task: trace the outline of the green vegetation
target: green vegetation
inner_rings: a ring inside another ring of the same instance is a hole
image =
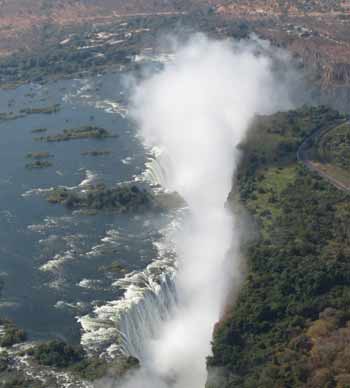
[[[158,206],[154,198],[149,191],[140,188],[134,185],[124,185],[109,189],[102,185],[91,187],[88,191],[80,192],[73,190],[69,190],[65,188],[58,188],[49,194],[48,201],[52,203],[60,203],[72,210],[87,209],[91,209],[100,210],[105,209],[117,211],[121,213],[130,212],[136,212],[149,211],[158,208]]]
[[[68,189],[63,187],[59,187],[54,190],[48,195],[47,200],[53,204],[61,204],[71,210],[79,210],[88,215],[94,215],[99,210],[111,210],[120,213],[136,212],[159,211],[163,209],[174,209],[184,206],[184,200],[176,193],[162,193],[155,195],[150,191],[134,184],[126,184],[111,188],[107,188],[103,183],[98,185],[92,186],[83,191]]]
[[[51,106],[38,108],[24,108],[19,111],[19,113],[12,112],[0,112],[0,122],[3,121],[15,120],[21,118],[28,116],[26,115],[37,114],[50,114],[58,112],[60,109],[60,104],[56,104]],[[44,132],[48,129],[45,128],[40,128],[32,130],[33,133],[37,133]]]
[[[44,388],[41,381],[29,378],[15,367],[14,363],[13,354],[10,355],[10,349],[9,352],[3,350],[0,354],[0,388]],[[1,326],[0,341],[0,345],[2,348],[11,348],[12,346],[26,341],[26,334],[23,330],[19,329],[10,321],[2,319],[0,321]]]
[[[85,151],[81,152],[81,155],[84,156],[104,156],[112,154],[110,150],[93,150],[91,151]]]
[[[210,34],[243,37],[249,35],[249,27],[247,23],[239,21],[222,22],[214,13],[203,10],[199,12],[190,12],[186,14],[171,15],[137,16],[122,18],[106,23],[86,23],[64,28],[48,23],[37,30],[38,36],[36,40],[42,44],[34,50],[24,50],[7,57],[0,58],[0,78],[2,85],[10,87],[25,82],[43,82],[49,78],[60,79],[66,77],[79,76],[83,77],[90,73],[94,74],[113,68],[119,69],[137,67],[133,61],[133,57],[140,52],[141,48],[154,46],[159,36],[169,35],[182,36],[193,31],[202,31]],[[104,39],[100,34],[106,36]],[[217,27],[220,26],[220,33]]]
[[[66,368],[83,360],[85,354],[81,346],[75,346],[69,345],[62,341],[57,340],[53,340],[46,343],[40,344],[33,348],[28,351],[28,354],[33,356],[36,361],[40,364],[60,368]]]
[[[103,360],[99,358],[84,358],[83,360],[70,366],[70,371],[74,373],[84,380],[92,381],[103,377],[107,375],[110,366]]]
[[[335,123],[332,127],[326,128],[321,131],[315,133],[306,140],[299,154],[302,160],[307,160],[312,169],[316,169],[321,174],[332,182],[338,187],[345,188],[350,191],[350,153],[349,155],[350,147],[349,139],[350,133],[350,126],[348,120],[345,123],[344,119],[341,124],[337,125]]]
[[[345,123],[329,131],[322,136],[317,144],[319,160],[323,162],[333,164],[338,167],[349,170],[350,168],[350,123]]]
[[[52,166],[51,162],[47,160],[49,158],[54,156],[49,153],[49,152],[44,151],[40,151],[38,152],[34,152],[28,153],[26,157],[32,160],[31,162],[26,164],[26,168],[31,170],[34,169],[43,169]]]
[[[0,383],[0,388],[44,388],[44,386],[42,382],[38,380],[34,380],[21,375],[18,375],[14,376],[10,376],[9,378],[1,380]]]
[[[3,323],[2,321],[3,327],[3,333],[1,333],[0,338],[0,346],[3,347],[10,347],[15,344],[23,342],[26,340],[26,336],[25,332],[21,329],[18,329],[12,322],[8,321],[4,321]]]
[[[46,128],[38,128],[34,129],[30,132],[35,133],[40,133],[47,132],[48,129]]]
[[[121,377],[127,373],[135,369],[138,369],[140,365],[139,360],[134,357],[130,356],[126,356],[128,357],[121,357],[117,360],[116,361],[111,363],[110,366],[109,376],[116,378]]]
[[[34,361],[40,365],[52,367],[68,371],[76,375],[82,379],[92,381],[107,376],[116,378],[122,376],[131,369],[139,367],[139,361],[132,357],[118,357],[113,361],[109,363],[102,359],[95,357],[88,357],[81,346],[73,346],[59,340],[53,340],[51,341],[39,344],[28,350],[27,354],[32,357]]]
[[[85,380],[92,381],[104,377],[110,377],[116,379],[120,378],[128,372],[132,371],[131,370],[139,367],[139,361],[135,358],[130,356],[128,357],[123,357],[121,356],[109,363],[107,363],[103,360],[98,358],[86,358],[82,361],[78,363],[73,365],[69,370],[77,374],[81,378]]]
[[[42,169],[47,168],[52,166],[52,163],[46,160],[36,160],[32,162],[26,164],[26,168],[30,170],[37,169]]]
[[[46,159],[53,156],[48,152],[42,151],[38,151],[40,152],[32,152],[27,154],[27,158],[32,159]]]
[[[1,121],[15,120],[19,118],[25,117],[25,114],[17,114],[13,112],[0,112],[0,121]]]
[[[105,266],[101,266],[98,270],[102,272],[110,272],[119,274],[123,274],[127,273],[127,269],[117,261],[115,261],[109,265]]]
[[[1,352],[0,355],[0,373],[4,372],[9,368],[10,360],[7,352]]]
[[[0,333],[0,347],[10,347],[15,344],[17,344],[26,341],[26,333],[21,329],[17,328],[13,322],[7,319],[0,318],[0,324],[1,328]],[[0,353],[0,373],[3,368],[5,360],[8,358],[6,353]],[[1,294],[4,284],[1,279],[0,284],[0,292]],[[7,360],[6,362],[7,365]]]
[[[261,118],[256,121],[247,142],[241,146],[246,151],[238,176],[239,192],[231,192],[230,202],[240,200],[249,211],[260,233],[259,238],[245,248],[245,254],[248,259],[248,273],[237,301],[216,327],[213,345],[213,356],[208,359],[209,368],[223,368],[224,380],[219,384],[220,388],[237,387],[250,388],[263,387],[348,387],[350,379],[350,364],[346,355],[349,350],[350,294],[350,247],[349,243],[350,217],[349,195],[336,189],[317,175],[312,173],[296,160],[296,151],[303,138],[316,129],[328,128],[342,117],[332,110],[322,107],[304,109]],[[218,387],[214,383],[207,388]]]
[[[54,104],[54,105],[46,107],[34,108],[25,108],[20,110],[20,113],[23,114],[50,114],[57,113],[60,109],[60,104]]]
[[[85,126],[81,128],[65,129],[64,128],[63,133],[52,135],[39,137],[34,140],[49,142],[56,142],[72,140],[93,138],[96,139],[104,139],[118,136],[111,134],[108,130],[101,128],[93,126]]]

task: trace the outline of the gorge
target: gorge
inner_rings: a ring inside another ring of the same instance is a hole
[[[163,190],[179,193],[188,205],[176,215],[177,226],[165,240],[165,244],[173,246],[176,264],[171,276],[159,273],[156,280],[142,278],[141,282],[149,285],[116,322],[124,353],[138,358],[141,362],[141,369],[127,378],[122,387],[204,387],[207,379],[206,358],[211,352],[211,339],[214,326],[221,316],[228,295],[233,288],[237,290],[242,280],[240,246],[241,234],[250,232],[238,226],[238,221],[225,205],[227,197],[231,189],[233,176],[240,158],[240,152],[237,147],[244,139],[250,124],[256,114],[268,114],[290,106],[286,81],[278,84],[273,71],[273,60],[263,53],[258,41],[213,41],[202,35],[195,35],[184,44],[175,47],[175,60],[160,71],[146,77],[135,85],[132,102],[131,114],[140,129],[140,134],[146,149],[156,148],[158,159],[152,177],[161,176]],[[125,303],[140,282],[129,283],[124,299],[116,304]]]

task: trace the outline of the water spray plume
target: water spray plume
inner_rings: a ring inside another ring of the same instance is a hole
[[[176,48],[174,62],[165,66],[163,70],[146,78],[136,86],[132,99],[132,115],[140,129],[140,133],[146,148],[156,147],[162,151],[166,178],[164,184],[168,190],[178,192],[188,204],[188,212],[174,238],[177,255],[178,270],[175,282],[178,303],[168,318],[159,325],[156,336],[145,340],[143,352],[143,369],[126,381],[124,387],[140,388],[145,387],[204,388],[206,380],[206,358],[211,352],[210,344],[215,323],[219,320],[233,277],[236,282],[240,281],[240,235],[235,218],[225,207],[227,197],[232,187],[232,181],[240,156],[237,146],[244,140],[250,123],[256,114],[268,114],[290,105],[283,84],[276,82],[272,68],[272,60],[266,55],[262,54],[257,41],[245,41],[238,43],[230,41],[213,41],[202,35],[196,35],[185,44]]]

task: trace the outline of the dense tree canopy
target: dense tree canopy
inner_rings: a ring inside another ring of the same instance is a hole
[[[350,379],[350,363],[345,361],[350,350],[349,335],[350,311],[350,208],[349,195],[337,189],[314,173],[309,172],[296,158],[296,150],[306,135],[316,129],[327,127],[341,118],[335,112],[322,107],[277,114],[271,117],[264,117],[257,120],[246,143],[241,146],[245,152],[238,180],[239,192],[231,192],[230,202],[240,199],[251,214],[259,230],[259,238],[246,247],[249,269],[237,302],[217,326],[213,346],[213,356],[209,360],[209,367],[224,367],[226,387],[348,387]]]

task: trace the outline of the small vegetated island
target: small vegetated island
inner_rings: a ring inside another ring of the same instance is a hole
[[[0,112],[0,123],[3,122],[7,121],[20,119],[25,117],[29,115],[38,114],[51,114],[59,112],[61,108],[60,104],[54,104],[56,105],[42,107],[30,108],[23,108],[18,112],[8,111],[10,112]],[[32,131],[34,132],[42,132],[42,129],[38,128],[40,129],[34,130]]]
[[[33,114],[51,114],[59,112],[61,108],[60,104],[53,104],[55,105],[44,107],[38,107],[24,108],[20,110],[20,114],[28,115]]]
[[[134,184],[124,184],[109,188],[102,184],[97,185],[92,185],[83,189],[78,188],[74,189],[69,189],[61,187],[56,188],[48,195],[47,199],[50,203],[63,205],[70,210],[78,210],[92,214],[96,211],[102,210],[107,211],[112,211],[120,213],[160,211],[166,209],[175,208],[185,205],[182,199],[177,193],[162,193],[156,194],[152,191]]]
[[[37,152],[32,152],[27,154],[27,159],[31,160],[26,164],[26,168],[29,169],[41,169],[46,168],[52,166],[52,164],[48,159],[54,157],[48,152],[44,151],[41,151]]]
[[[87,125],[79,128],[75,128],[63,129],[62,133],[58,133],[51,135],[45,135],[34,137],[34,140],[47,143],[58,142],[64,142],[72,140],[91,139],[101,140],[111,138],[116,138],[119,136],[108,131],[110,130],[95,126]],[[44,169],[52,166],[52,162],[48,159],[54,157],[48,152],[42,151],[40,152],[32,152],[27,154],[27,159],[31,159],[30,160],[25,167],[30,170],[40,169]],[[110,155],[111,151],[107,150],[93,150],[81,152],[81,156],[103,156]],[[46,128],[37,128],[30,131],[34,134],[40,134],[45,133],[49,130]]]
[[[112,151],[108,150],[91,150],[89,151],[85,151],[81,152],[81,155],[84,156],[104,156],[111,155],[112,153]]]
[[[60,133],[52,135],[36,137],[35,140],[39,141],[48,142],[57,142],[73,140],[84,139],[90,139],[88,138],[97,139],[105,139],[109,138],[118,137],[118,135],[113,134],[109,131],[103,128],[94,126],[83,126],[85,127],[77,128],[65,129]]]
[[[48,129],[46,128],[36,128],[31,131],[33,133],[40,133],[47,132]]]
[[[140,188],[135,185],[124,185],[113,188],[108,188],[104,185],[90,186],[87,190],[72,190],[64,188],[56,188],[47,198],[50,203],[63,205],[69,209],[74,210],[80,209],[95,210],[113,210],[122,213],[133,211],[142,211],[155,209],[156,205],[154,198],[149,191]]]

